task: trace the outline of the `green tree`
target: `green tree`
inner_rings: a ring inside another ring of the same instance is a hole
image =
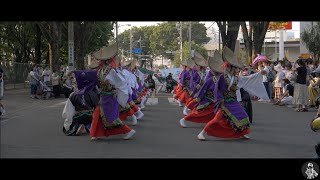
[[[141,43],[142,53],[142,54],[146,55],[150,55],[153,54],[152,50],[150,47],[150,35],[152,34],[154,26],[145,26],[141,27],[133,27],[131,31],[132,31],[132,47],[134,48],[139,48]],[[130,30],[126,30],[118,36],[118,40],[120,49],[121,49],[119,53],[122,55],[122,51],[123,53],[123,55],[128,57],[129,56],[130,46]],[[144,61],[141,61],[141,66],[143,65]]]
[[[192,50],[194,50],[199,53],[207,60],[208,58],[208,54],[206,49],[201,45],[197,44],[193,41],[192,42]],[[191,54],[190,53],[190,43],[187,41],[186,40],[183,44],[182,60],[190,59]],[[178,50],[174,57],[173,63],[175,67],[180,67],[180,50]]]
[[[2,58],[8,60],[13,60],[13,57],[15,62],[30,62],[34,61],[35,57],[36,57],[34,50],[33,50],[36,38],[36,28],[35,23],[31,22],[3,22],[0,24],[1,38],[0,46],[3,51],[1,53]],[[36,48],[36,53],[39,52]]]
[[[308,29],[301,33],[301,38],[304,43],[309,51],[310,52],[313,54],[316,65],[317,64],[319,63],[320,55],[320,22],[316,22],[315,25],[312,26]]]
[[[61,62],[59,61],[60,55],[60,46],[61,42],[62,28],[63,22],[52,21],[50,22],[39,22],[38,24],[40,28],[42,33],[47,40],[52,52],[52,62],[50,62],[50,67],[52,68],[52,72],[55,71],[59,71]]]

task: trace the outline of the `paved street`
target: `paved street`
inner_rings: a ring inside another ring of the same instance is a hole
[[[170,103],[168,99],[172,95],[166,94],[158,94],[159,105],[147,106],[144,118],[138,122],[138,125],[133,127],[137,132],[132,140],[122,140],[121,136],[108,138],[91,143],[89,135],[69,137],[64,135],[62,132],[63,119],[61,117],[62,110],[64,106],[65,98],[46,100],[37,100],[29,98],[29,89],[19,89],[5,92],[5,98],[3,102],[6,106],[7,113],[1,120],[1,158],[311,158],[315,157],[314,146],[316,140],[320,139],[320,135],[311,131],[309,125],[310,121],[316,114],[316,109],[311,109],[311,112],[297,113],[292,108],[275,106],[270,104],[255,102],[253,106],[254,115],[253,124],[251,127],[252,133],[250,134],[251,140],[222,140],[209,137],[207,141],[199,141],[196,137],[204,125],[196,124],[188,124],[190,128],[181,128],[179,125],[179,119],[183,117],[182,112],[182,108],[174,104]]]

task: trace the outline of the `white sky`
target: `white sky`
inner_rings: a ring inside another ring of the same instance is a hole
[[[129,24],[132,26],[140,27],[141,26],[147,26],[156,25],[159,23],[163,23],[160,21],[126,21],[128,22],[119,21],[118,24],[118,34],[119,34],[128,29],[130,29],[130,26],[128,26]],[[300,35],[300,22],[298,21],[293,21],[292,24],[292,31],[295,32],[295,38],[298,38]],[[217,25],[213,22],[215,21],[200,21],[200,23],[205,23],[205,25],[207,28],[211,26],[213,23],[213,27],[216,29],[218,29]]]

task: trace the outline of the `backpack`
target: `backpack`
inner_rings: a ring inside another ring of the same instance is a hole
[[[269,73],[267,74],[267,78],[268,82],[273,82],[275,78],[273,73],[270,67],[268,67]]]

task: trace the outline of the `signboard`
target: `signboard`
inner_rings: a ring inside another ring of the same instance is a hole
[[[68,66],[72,66],[73,68],[74,64],[73,65],[74,61],[74,47],[73,43],[69,43],[69,49],[68,54],[69,52],[69,62]]]
[[[142,48],[133,48],[132,52],[135,54],[142,54]]]
[[[268,29],[271,30],[275,30],[282,29],[291,30],[292,28],[292,21],[285,22],[283,21],[280,21],[276,22],[270,22],[269,25]]]
[[[72,70],[73,69],[74,63],[74,26],[73,22],[68,22],[68,66],[70,66]]]

